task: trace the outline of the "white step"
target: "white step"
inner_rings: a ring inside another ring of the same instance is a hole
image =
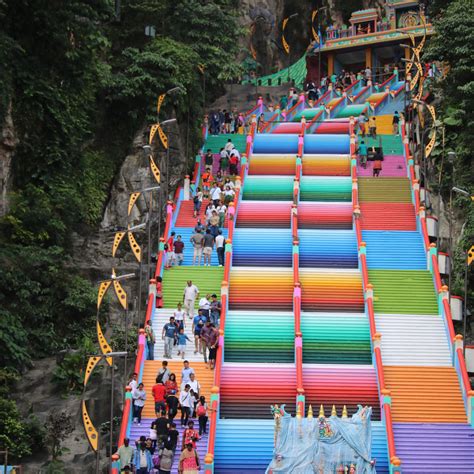
[[[452,366],[450,350],[443,321],[439,315],[378,314],[377,314],[375,315],[377,332],[382,333],[381,346],[383,365],[437,366]]]
[[[164,353],[164,342],[161,338],[163,327],[170,320],[168,319],[172,316],[176,309],[162,308],[156,308],[152,324],[155,335],[156,343],[155,342],[154,356],[155,360],[162,360]],[[204,360],[202,354],[194,354],[194,336],[192,333],[192,321],[187,317],[185,324],[185,333],[191,341],[187,341],[187,345],[186,349],[185,358],[191,362],[203,362]],[[177,355],[177,346],[174,346],[172,356],[173,360],[180,360],[182,357]]]

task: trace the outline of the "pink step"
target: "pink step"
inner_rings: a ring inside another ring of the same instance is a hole
[[[406,161],[403,155],[385,155],[382,164],[382,170],[379,176],[388,177],[407,177],[406,165]],[[365,169],[358,164],[357,169],[357,175],[361,177],[367,177],[372,176],[373,161],[368,161]]]

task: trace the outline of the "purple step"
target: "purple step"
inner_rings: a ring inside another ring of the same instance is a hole
[[[429,473],[458,474],[474,474],[474,430],[471,426],[464,424],[432,423],[394,423],[393,426],[397,456],[402,460],[402,470],[404,474],[425,474]]]
[[[132,424],[130,434],[130,441],[131,445],[143,435],[147,437],[149,436],[149,429],[153,420],[151,419],[143,418],[139,427],[138,424]],[[182,435],[184,428],[180,426],[179,415],[175,420],[178,430],[180,434],[178,442],[178,446],[175,455],[175,457],[171,472],[173,474],[178,474],[178,462],[181,451]],[[203,472],[204,460],[206,453],[207,455],[208,434],[204,434],[196,444],[201,464],[201,472]],[[199,430],[198,420],[193,418],[194,424],[194,429]],[[209,421],[206,429],[209,431]]]
[[[380,174],[381,177],[406,177],[407,175],[405,158],[401,155],[385,155],[382,164],[382,170]],[[360,177],[371,177],[372,175],[373,161],[368,161],[366,169],[358,165],[357,168],[357,175]]]

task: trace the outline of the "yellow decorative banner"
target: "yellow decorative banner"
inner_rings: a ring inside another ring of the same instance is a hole
[[[87,410],[85,401],[83,399],[82,404],[82,415],[83,423],[86,435],[88,439],[90,446],[96,453],[98,449],[98,433],[96,429],[92,423]]]
[[[163,131],[160,125],[158,123],[158,132],[160,140],[164,148],[167,149],[168,147],[168,139],[164,132]]]
[[[134,236],[132,232],[128,231],[128,238],[130,246],[132,250],[137,261],[140,262],[141,260],[141,249]]]
[[[429,143],[428,144],[425,148],[425,157],[428,158],[433,150],[436,142],[436,129],[433,129],[434,131]]]
[[[205,70],[205,65],[203,64],[199,64],[197,67],[201,74],[204,74]]]
[[[284,33],[286,26],[289,20],[289,18],[285,18],[282,23],[282,44],[284,49],[287,54],[289,54],[290,50],[289,44],[287,42],[285,38]]]
[[[126,232],[120,231],[116,233],[114,239],[112,252],[112,256],[115,257],[116,252]]]
[[[99,309],[101,305],[103,298],[105,295],[109,287],[110,287],[111,281],[104,281],[100,283],[100,284],[98,292],[97,307]]]
[[[160,184],[161,179],[161,175],[160,171],[155,162],[152,156],[150,154],[149,159],[150,163],[150,167],[157,183]]]
[[[161,94],[158,99],[157,104],[157,114],[159,114],[162,104],[166,95],[167,94]]]
[[[314,41],[316,41],[319,45],[319,36],[314,27],[314,21],[317,15],[318,11],[317,9],[315,10],[313,10],[312,15],[311,21],[311,25],[312,33]]]
[[[118,299],[122,307],[126,310],[127,308],[127,295],[120,283],[116,280],[114,280],[113,283],[115,292]]]
[[[149,144],[151,145],[153,141],[155,135],[158,130],[159,126],[158,124],[153,124],[150,129],[149,140]]]
[[[103,334],[99,321],[97,319],[96,325],[97,335],[101,351],[104,355],[108,353],[112,352],[112,349],[108,343],[104,335]],[[107,356],[106,360],[110,367],[112,364],[112,358]]]
[[[91,375],[95,367],[100,360],[100,357],[90,357],[88,361],[85,373],[84,382],[84,386],[85,388]]]
[[[468,267],[474,260],[474,246],[471,246],[471,247],[468,252],[468,257],[467,261]]]
[[[133,192],[130,196],[129,200],[128,209],[128,216],[130,216],[131,211],[141,193],[139,192]]]

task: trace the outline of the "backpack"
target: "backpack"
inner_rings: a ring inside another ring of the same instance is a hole
[[[193,201],[194,203],[198,203],[199,202],[199,198],[196,194],[196,196],[194,196]]]
[[[196,413],[198,417],[201,416],[205,416],[207,412],[205,405],[199,404],[197,407]]]
[[[166,373],[168,369],[167,369],[164,371],[159,373],[157,377],[157,383],[163,383],[163,380],[164,376]]]

